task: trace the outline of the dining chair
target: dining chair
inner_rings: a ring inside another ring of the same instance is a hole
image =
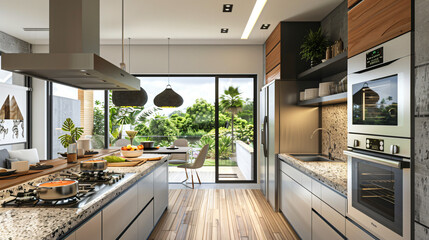
[[[200,185],[201,183],[201,181],[197,171],[197,169],[201,168],[203,166],[208,153],[209,148],[209,144],[208,144],[204,146],[203,147],[201,150],[193,163],[186,163],[178,166],[178,168],[184,168],[185,170],[186,175],[186,179],[181,183],[188,187],[189,187],[186,183],[186,182],[188,179],[188,174],[187,169],[190,169],[191,171],[192,189],[194,189],[194,185],[193,174],[192,170],[194,170],[198,179]]]
[[[188,162],[189,158],[189,153],[185,153],[187,154],[171,154],[170,157],[169,163],[174,164],[183,164]],[[173,144],[174,145],[178,147],[188,147],[188,141],[185,139],[178,139],[174,141]]]

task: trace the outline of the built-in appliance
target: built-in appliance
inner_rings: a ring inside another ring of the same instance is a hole
[[[124,90],[140,90],[140,81],[135,77],[125,71],[99,56],[100,34],[100,0],[49,0],[49,53],[16,53],[2,54],[2,69],[43,79],[82,89],[101,89]]]
[[[261,165],[260,172],[260,177],[261,189],[273,209],[277,211],[279,210],[279,169],[280,164],[277,155],[280,153],[315,153],[319,152],[319,140],[316,138],[310,139],[313,130],[319,127],[319,109],[316,107],[301,107],[296,105],[299,99],[299,90],[298,82],[293,80],[275,80],[263,87],[260,93],[260,109],[261,139],[260,161]],[[301,87],[305,90],[305,84]]]
[[[348,133],[348,150],[343,152],[348,156],[348,203],[347,216],[381,239],[411,239],[411,194],[410,190],[411,133],[411,37],[409,33],[394,39],[349,59],[348,64]]]
[[[67,178],[67,179],[78,180],[78,190],[77,195],[71,197],[67,197],[50,200],[42,199],[39,198],[37,192],[38,191],[36,187],[27,189],[23,189],[13,194],[9,197],[1,201],[1,207],[48,207],[71,208],[82,208],[91,201],[103,195],[115,187],[115,185],[123,181],[132,177],[135,173],[120,173],[103,171],[95,172],[80,172],[68,171],[60,175]]]
[[[403,137],[411,138],[411,39],[411,35],[408,33],[401,36],[358,55],[353,57],[348,60],[348,131],[353,133],[381,135]]]

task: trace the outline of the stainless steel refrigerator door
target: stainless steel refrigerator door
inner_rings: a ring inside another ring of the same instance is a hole
[[[276,185],[277,179],[276,154],[275,150],[276,146],[276,132],[275,134],[276,128],[276,124],[278,113],[276,113],[278,103],[276,103],[276,97],[275,90],[276,84],[272,84],[267,88],[268,92],[267,110],[268,120],[268,128],[267,130],[268,134],[267,139],[268,147],[267,166],[268,170],[267,174],[268,178],[268,191],[267,195],[268,197],[268,201],[275,211],[277,208]]]
[[[267,98],[266,89],[262,89],[260,93],[260,121],[261,125],[260,127],[261,131],[260,136],[260,152],[259,150],[260,156],[260,178],[261,190],[263,194],[267,197],[267,165],[266,160],[267,162],[266,152],[267,144],[267,140],[266,138],[267,134],[265,130],[267,126],[266,122],[267,122],[266,108],[267,106]]]

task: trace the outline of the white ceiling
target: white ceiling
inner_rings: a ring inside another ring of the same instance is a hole
[[[125,38],[130,37],[133,44],[165,44],[168,37],[172,39],[171,43],[178,44],[263,44],[278,22],[285,20],[296,21],[320,21],[337,6],[343,1],[341,0],[268,0],[248,40],[240,40],[241,36],[256,0],[125,0]],[[24,32],[22,28],[45,28],[49,26],[48,15],[48,0],[0,0],[0,30],[16,37],[34,44],[48,44],[48,32]],[[121,0],[100,0],[101,14],[100,32],[102,44],[119,44],[121,37]],[[222,13],[222,6],[227,3],[234,4],[232,13]],[[271,24],[269,30],[260,30],[262,23]],[[220,28],[229,28],[229,34],[220,33]]]

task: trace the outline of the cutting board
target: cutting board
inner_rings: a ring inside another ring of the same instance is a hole
[[[27,170],[29,171],[15,173],[10,175],[5,176],[1,176],[0,179],[0,180],[3,179],[10,179],[15,178],[21,176],[33,174],[42,172],[44,170]]]
[[[144,157],[130,158],[126,158],[122,156],[120,157],[124,158],[128,161],[133,161],[131,162],[144,160],[147,161],[155,161],[160,160],[164,157],[163,156],[157,157]]]
[[[147,161],[145,160],[137,160],[139,161],[134,161],[118,162],[108,163],[108,167],[132,167],[139,166],[145,163]]]

